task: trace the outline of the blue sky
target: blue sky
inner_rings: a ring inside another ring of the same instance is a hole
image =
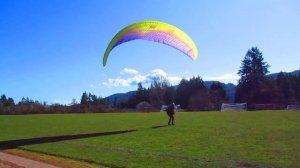
[[[300,21],[300,1],[296,0],[219,0],[211,1],[189,0],[185,1],[167,0],[126,0],[88,0],[29,0],[23,1],[1,0],[0,8],[0,94],[5,94],[19,101],[23,96],[42,101],[67,103],[73,98],[79,100],[83,91],[87,91],[103,97],[119,92],[125,92],[136,89],[136,82],[141,81],[146,87],[151,77],[159,75],[167,77],[175,84],[183,77],[187,78],[194,75],[199,75],[206,80],[217,80],[236,83],[237,78],[236,73],[247,50],[253,46],[257,46],[263,53],[266,62],[270,64],[269,72],[292,71],[300,68]],[[126,43],[115,48],[111,53],[106,67],[102,67],[102,57],[107,46],[112,37],[122,28],[135,22],[149,19],[163,21],[176,26],[188,34],[195,42],[199,51],[199,56],[196,61],[192,61],[182,53],[170,47],[161,44],[139,40]]]

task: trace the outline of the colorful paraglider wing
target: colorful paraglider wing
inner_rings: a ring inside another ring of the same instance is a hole
[[[112,49],[117,46],[125,42],[133,40],[140,39],[152,41],[165,44],[175,48],[182,52],[194,60],[198,58],[198,51],[196,45],[188,35],[176,27],[166,23],[158,21],[154,21],[148,20],[150,21],[144,21],[135,23],[126,27],[116,34],[109,44],[105,52],[103,59],[103,66],[105,66],[107,61],[108,56]]]

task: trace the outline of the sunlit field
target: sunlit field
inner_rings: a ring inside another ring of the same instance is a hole
[[[300,111],[250,111],[246,112],[186,112],[176,113],[174,126],[166,125],[168,119],[166,113],[120,113],[98,114],[76,114],[32,115],[0,115],[0,146],[2,150],[15,148],[42,154],[52,155],[84,162],[87,162],[106,167],[231,167],[245,166],[252,167],[300,167]]]

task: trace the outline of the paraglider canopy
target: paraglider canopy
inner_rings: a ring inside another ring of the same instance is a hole
[[[138,39],[146,40],[165,44],[177,49],[182,52],[188,56],[193,60],[197,59],[198,55],[198,51],[196,46],[192,39],[188,35],[178,28],[174,26],[167,23],[153,20],[147,20],[132,24],[124,28],[117,33],[110,42],[105,52],[103,59],[103,66],[105,66],[107,62],[108,57],[111,50],[122,43]]]

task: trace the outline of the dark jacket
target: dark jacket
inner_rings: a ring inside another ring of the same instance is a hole
[[[174,115],[174,106],[172,103],[171,106],[170,104],[166,110],[168,115]]]

